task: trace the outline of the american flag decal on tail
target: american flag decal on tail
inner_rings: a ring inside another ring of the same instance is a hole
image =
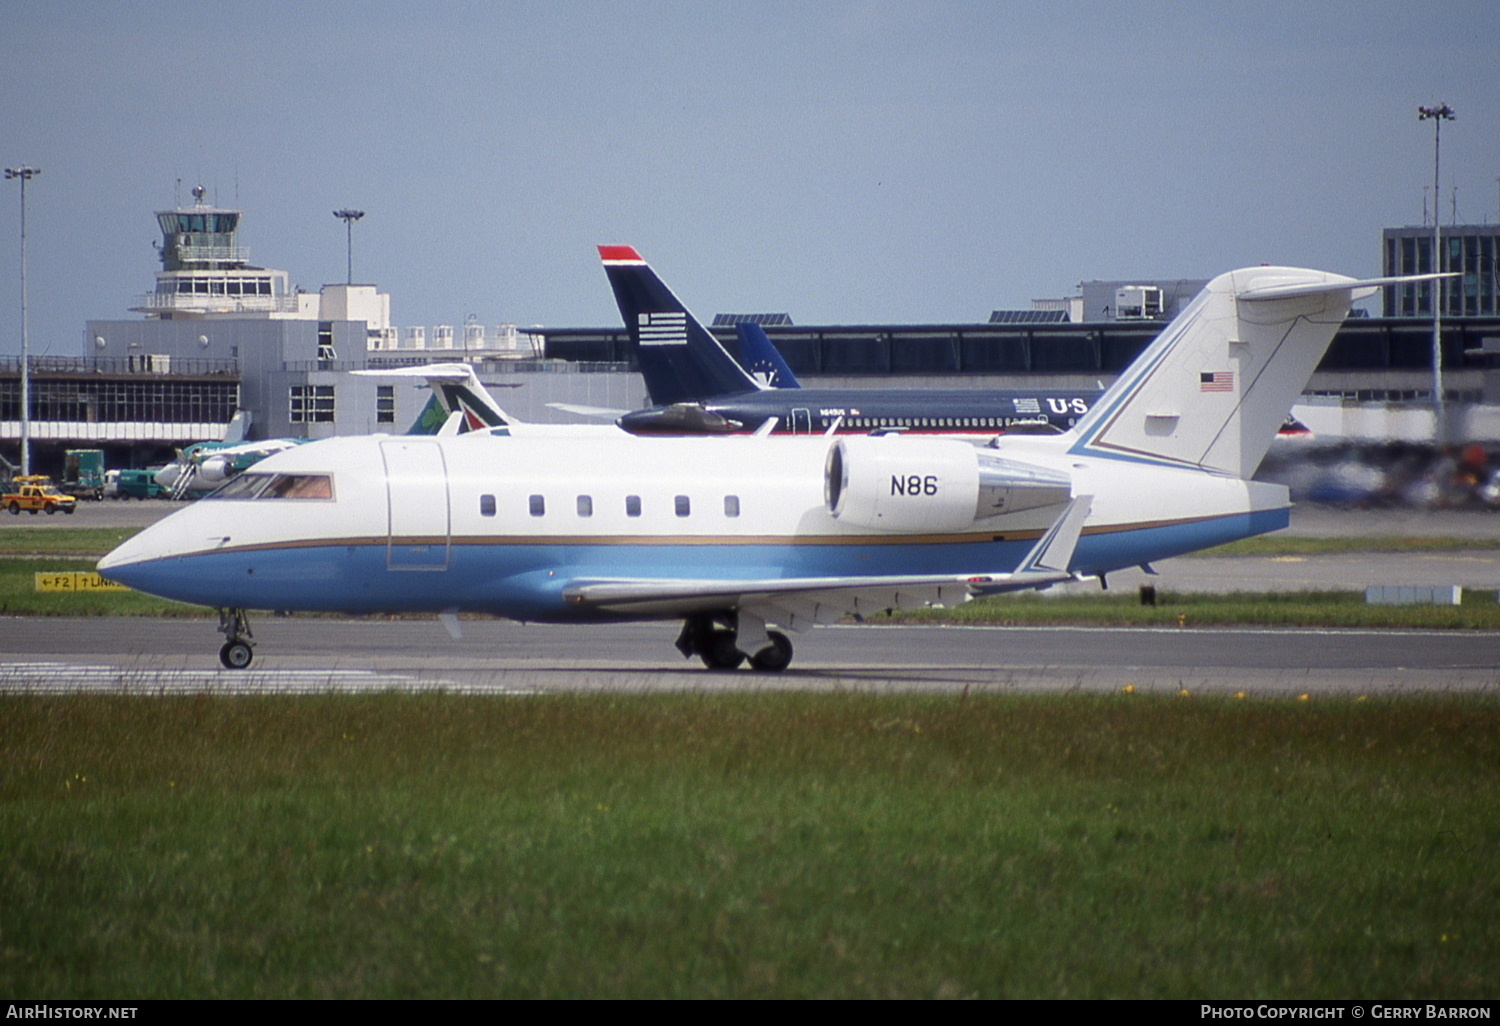
[[[638,321],[640,345],[687,345],[686,322],[686,314],[682,312],[639,313]]]
[[[1234,388],[1234,373],[1230,371],[1200,372],[1200,392],[1208,393],[1215,392],[1232,392]]]

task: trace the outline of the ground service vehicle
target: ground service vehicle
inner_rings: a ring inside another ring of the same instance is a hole
[[[160,467],[144,469],[123,469],[119,471],[115,486],[114,497],[121,499],[135,498],[140,499],[168,497],[168,490],[157,482],[156,477]]]
[[[0,504],[13,515],[18,515],[24,509],[34,515],[41,510],[50,515],[60,510],[70,515],[74,512],[77,500],[71,496],[61,493],[52,486],[49,478],[37,475],[16,477],[12,483],[14,489],[0,497]]]
[[[99,500],[103,498],[105,482],[104,455],[103,450],[89,449],[85,450],[68,450],[65,454],[65,466],[60,490],[79,499]]]

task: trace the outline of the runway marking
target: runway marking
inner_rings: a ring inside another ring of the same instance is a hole
[[[395,690],[406,692],[421,691],[479,695],[518,696],[539,694],[536,689],[459,682],[361,670],[317,669],[241,670],[195,670],[72,664],[46,661],[0,663],[0,694],[55,695],[91,693],[137,695],[173,695],[206,693],[220,695],[365,693]]]

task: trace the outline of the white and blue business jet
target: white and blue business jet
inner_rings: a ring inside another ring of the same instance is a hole
[[[681,620],[678,648],[713,668],[785,669],[793,651],[784,633],[853,614],[926,605],[949,606],[980,595],[1094,576],[1281,528],[1289,522],[1287,489],[1248,480],[1354,301],[1390,279],[1363,281],[1302,269],[1256,266],[1216,277],[1066,435],[1001,437],[986,448],[951,439],[899,437],[633,437],[622,434],[519,438],[485,430],[440,437],[373,436],[327,439],[271,456],[211,496],[137,534],[99,562],[101,575],[142,591],[220,609],[224,666],[242,668],[253,658],[247,609],[385,612],[484,613],[526,621]]]

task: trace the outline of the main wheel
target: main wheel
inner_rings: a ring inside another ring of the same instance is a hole
[[[9,512],[13,515],[19,515],[20,511],[20,506],[18,502],[13,501],[8,505]]]
[[[50,505],[50,504],[46,506],[45,511],[48,516],[53,515],[56,511],[55,505]]]
[[[70,515],[75,512],[76,506],[71,505],[64,508],[64,514]]]
[[[738,668],[744,661],[746,657],[736,646],[736,639],[734,634],[728,631],[714,631],[699,654],[706,668],[718,670],[732,670]]]
[[[791,662],[793,651],[791,643],[785,635],[776,631],[770,631],[767,636],[772,643],[750,657],[750,664],[753,669],[764,672],[780,672],[786,669]]]
[[[253,652],[250,646],[242,641],[230,641],[223,645],[219,653],[220,662],[225,668],[234,669],[243,669],[249,666],[253,658]]]

